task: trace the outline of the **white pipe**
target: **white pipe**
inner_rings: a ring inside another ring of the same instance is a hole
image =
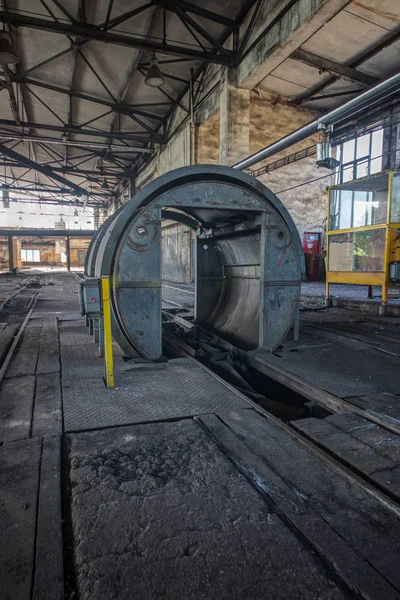
[[[320,125],[333,125],[350,117],[371,106],[377,102],[394,93],[400,91],[400,72],[378,84],[346,103],[307,125],[284,137],[233,166],[234,169],[243,170],[285,149],[303,140],[316,133]]]

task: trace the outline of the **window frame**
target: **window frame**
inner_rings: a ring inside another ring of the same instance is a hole
[[[382,158],[383,148],[383,129],[378,129],[358,135],[341,143],[337,147],[339,151],[339,164],[336,171],[335,185],[339,185],[357,179],[371,175],[371,163],[378,158]],[[357,157],[358,139],[369,135],[368,154],[363,156]],[[376,156],[372,156],[373,136],[379,133],[382,137],[381,155]],[[344,145],[354,139],[353,159],[343,164]],[[358,172],[359,166],[365,163],[367,164],[367,173],[363,175],[359,176]],[[344,176],[351,167],[352,165],[352,177],[344,182]],[[382,168],[382,163],[381,165],[380,171]]]
[[[21,248],[21,262],[28,263],[40,263],[41,261],[41,257],[40,250],[36,249],[25,248]]]

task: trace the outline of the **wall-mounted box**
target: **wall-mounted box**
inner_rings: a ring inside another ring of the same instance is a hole
[[[101,288],[100,281],[96,278],[85,278],[79,282],[79,295],[81,311],[81,314],[90,318],[100,318],[102,313],[101,292]]]

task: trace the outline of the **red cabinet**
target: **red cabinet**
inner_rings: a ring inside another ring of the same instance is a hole
[[[303,249],[305,257],[306,275],[307,279],[311,281],[317,281],[321,279],[321,266],[322,262],[321,249],[321,238],[322,234],[317,232],[305,232],[303,235]]]

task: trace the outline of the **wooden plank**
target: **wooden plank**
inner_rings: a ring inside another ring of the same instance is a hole
[[[23,334],[20,344],[15,353],[5,376],[7,378],[19,377],[29,375],[34,375],[36,371],[37,362],[39,350],[41,334],[41,327],[31,327],[28,325]]]
[[[323,448],[327,450],[346,464],[368,478],[381,489],[395,499],[400,499],[400,484],[395,475],[398,464],[389,458],[378,453],[370,446],[335,427],[326,419],[309,418],[290,423],[293,427]]]
[[[42,327],[39,355],[36,372],[37,374],[56,373],[60,371],[59,350],[59,345],[57,325],[56,319],[52,318],[51,320],[43,322],[43,329]]]
[[[5,379],[0,388],[0,441],[4,442],[25,439],[30,436],[35,384],[35,376],[28,376],[11,379]]]
[[[32,432],[32,436],[39,436],[57,434],[62,434],[61,386],[58,374],[43,374],[37,376],[33,414]]]
[[[41,464],[36,546],[34,583],[33,590],[33,600],[41,600],[48,597],[54,600],[62,600],[64,591],[63,572],[62,518],[61,509],[61,440],[59,436],[46,436],[43,440],[43,447]]]
[[[400,437],[377,425],[355,415],[347,414],[337,414],[326,417],[326,420],[339,429],[348,433],[353,437],[361,441],[374,449],[378,453],[389,458],[397,464],[400,464]]]
[[[31,597],[32,577],[34,562],[36,516],[41,448],[41,439],[5,443],[0,449],[0,485],[1,489],[0,504],[1,551],[0,556],[0,595],[1,599],[20,600],[26,600]]]
[[[398,558],[400,550],[400,527],[397,514],[387,509],[385,505],[352,481],[340,475],[329,463],[322,460],[281,427],[251,410],[234,413],[197,417],[221,446],[223,450],[259,491],[267,497],[279,514],[283,515],[299,533],[306,538],[317,553],[323,556],[330,566],[346,583],[350,589],[365,598],[389,597],[398,599],[400,591],[400,573],[398,567]]]
[[[353,397],[346,399],[350,404],[363,410],[364,411],[361,415],[368,419],[373,420],[397,433],[400,433],[400,409],[395,406],[392,406],[390,400],[385,403],[383,402],[375,396],[362,396],[358,397]],[[389,422],[392,426],[388,427]]]

